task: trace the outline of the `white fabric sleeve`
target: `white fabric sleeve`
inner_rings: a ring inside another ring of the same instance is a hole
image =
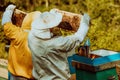
[[[90,18],[88,14],[84,14],[81,19],[80,25],[77,32],[75,34],[76,38],[77,36],[78,38],[81,43],[84,39],[89,29],[89,24]]]
[[[11,22],[12,15],[14,10],[16,6],[12,5],[9,5],[6,9],[4,13],[3,14],[2,20],[1,24],[3,25],[7,22]]]

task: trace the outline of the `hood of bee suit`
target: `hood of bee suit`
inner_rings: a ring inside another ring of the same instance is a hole
[[[40,11],[37,11],[28,13],[27,14],[23,20],[21,27],[22,29],[27,30],[29,30],[27,31],[31,30],[31,25],[32,21],[36,19],[41,13]]]
[[[40,14],[42,15],[38,15],[40,16],[32,22],[32,28],[31,32],[36,36],[43,39],[47,39],[52,37],[52,36],[50,32],[50,28],[52,28],[58,26],[62,20],[62,14],[54,11],[55,12],[44,12]]]

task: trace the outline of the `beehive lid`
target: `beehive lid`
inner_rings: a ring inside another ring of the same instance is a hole
[[[118,52],[112,51],[102,49],[100,50],[95,50],[90,53],[93,54],[101,56],[107,56],[115,54],[119,53]]]

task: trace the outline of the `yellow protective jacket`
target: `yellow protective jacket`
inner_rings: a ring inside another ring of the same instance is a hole
[[[27,14],[27,15],[23,21],[22,26],[21,28],[16,26],[9,22],[4,25],[4,32],[5,34],[11,42],[10,45],[9,51],[8,62],[8,69],[12,74],[16,76],[20,76],[31,79],[32,77],[33,79],[32,72],[32,68],[33,68],[32,64],[32,60],[31,53],[28,47],[28,32],[24,30],[27,30],[25,29],[30,30],[31,28],[31,26],[30,26],[33,19],[35,19],[40,12],[36,11],[38,12],[34,12]]]

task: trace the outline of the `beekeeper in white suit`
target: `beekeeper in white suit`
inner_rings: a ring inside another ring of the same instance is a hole
[[[78,31],[73,35],[67,36],[66,37],[62,36],[58,36],[54,37],[52,36],[52,32],[50,32],[50,28],[51,29],[58,26],[62,20],[62,14],[61,14],[54,10],[49,11],[51,12],[45,12],[40,15],[37,19],[33,21],[32,25],[32,29],[29,35],[28,40],[28,44],[32,52],[33,68],[33,75],[35,79],[40,80],[69,80],[71,75],[70,75],[68,63],[67,58],[70,52],[76,49],[74,48],[79,45],[84,39],[88,31],[89,27],[89,23],[90,17],[86,14],[85,13],[82,17]]]

